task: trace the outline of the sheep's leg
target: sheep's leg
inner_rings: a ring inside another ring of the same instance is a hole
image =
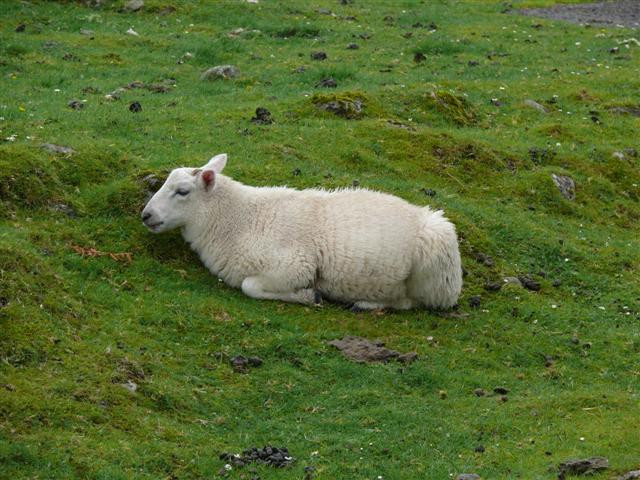
[[[284,282],[278,281],[275,277],[261,275],[245,278],[242,283],[241,288],[246,295],[257,299],[279,300],[287,302],[298,303],[309,305],[320,304],[321,298],[315,290],[311,288],[304,288],[298,289],[292,288]]]
[[[376,310],[383,309],[387,307],[387,305],[380,303],[365,301],[359,301],[354,303],[351,309],[354,312],[370,310]]]
[[[360,311],[373,310],[378,310],[382,309],[389,308],[396,310],[407,310],[412,308],[416,305],[411,299],[405,298],[406,299],[401,299],[389,304],[365,301],[359,301],[354,303],[352,307],[352,311],[356,312]]]

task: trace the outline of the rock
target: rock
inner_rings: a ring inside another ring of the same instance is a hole
[[[477,453],[484,453],[485,451],[485,447],[483,445],[479,445],[475,447],[474,450]]]
[[[128,35],[135,36],[139,36],[139,35],[133,28],[129,28],[126,32]]]
[[[607,469],[609,465],[608,459],[601,457],[591,457],[593,458],[584,459],[570,460],[560,463],[558,467],[559,473],[559,478],[564,479],[566,475],[590,475],[599,471]]]
[[[430,197],[435,197],[437,193],[434,189],[428,188],[425,188],[421,189],[421,192]]]
[[[502,283],[498,282],[488,282],[484,284],[484,289],[488,291],[499,291],[502,287]]]
[[[249,363],[247,358],[241,355],[239,355],[230,359],[230,363],[235,373],[248,373],[249,369]]]
[[[144,5],[144,1],[142,0],[130,0],[125,3],[124,8],[125,11],[134,12],[136,12],[142,9]]]
[[[502,395],[505,395],[509,393],[509,391],[507,388],[502,386],[498,386],[493,389],[494,393]]]
[[[337,83],[333,78],[329,77],[323,79],[314,86],[317,88],[321,87],[326,88],[335,88],[337,87]]]
[[[121,87],[105,95],[105,99],[109,101],[114,101],[119,100],[122,93],[126,92],[126,89],[125,89]]]
[[[283,468],[295,462],[295,458],[290,455],[287,448],[281,447],[266,446],[262,448],[253,448],[244,450],[241,454],[224,453],[220,454],[219,458],[228,464],[224,466],[228,471],[227,465],[231,466],[242,467],[254,462],[262,463],[277,468]]]
[[[548,109],[539,103],[535,101],[530,99],[527,99],[523,102],[525,106],[532,108],[542,113],[548,113]]]
[[[469,303],[470,307],[474,308],[478,308],[481,304],[481,297],[479,296],[472,296],[471,298],[470,296]]]
[[[231,65],[221,65],[212,67],[207,70],[201,75],[201,79],[204,80],[230,79],[239,76],[239,70],[235,66]]]
[[[154,174],[145,175],[141,180],[147,187],[150,192],[153,193],[157,192],[164,182],[165,182],[166,178],[160,178]]]
[[[26,24],[22,23],[16,27],[15,32],[19,33],[24,32],[26,28]]]
[[[616,151],[612,153],[612,157],[615,158],[622,160],[625,158],[624,152]]]
[[[466,64],[470,67],[475,67],[479,65],[479,62],[477,61],[471,60]]]
[[[252,367],[259,367],[263,364],[263,360],[260,357],[256,356],[252,356],[248,358],[248,364]]]
[[[418,360],[419,356],[416,352],[407,352],[409,353],[402,354],[396,358],[398,361],[404,364],[408,364],[412,363],[417,360]]]
[[[256,124],[269,124],[273,123],[273,118],[272,120],[271,114],[267,109],[262,107],[258,107],[255,113],[255,117],[252,117],[250,121]]]
[[[626,156],[632,157],[633,158],[637,158],[638,156],[638,151],[634,148],[626,148],[623,150],[623,154]]]
[[[630,471],[621,476],[618,477],[618,480],[633,480],[640,479],[640,470],[633,470],[635,471]]]
[[[481,252],[479,252],[475,254],[475,258],[478,262],[483,264],[488,267],[492,267],[494,266],[494,262],[492,257],[488,255]]]
[[[45,143],[39,146],[41,147],[41,148],[51,153],[57,153],[69,155],[75,153],[75,150],[69,147],[62,146],[50,143]]]
[[[347,49],[356,50],[354,49],[359,49],[359,47],[358,45],[354,43],[351,43],[347,45]]]
[[[129,111],[131,111],[133,113],[137,113],[142,111],[142,107],[140,103],[137,101],[133,101],[129,106]]]
[[[466,474],[461,474],[456,477],[456,480],[480,480],[481,478],[479,475],[475,474],[468,474],[464,473]]]
[[[352,97],[347,94],[327,96],[318,94],[312,97],[312,103],[314,103],[317,108],[331,112],[339,116],[349,119],[357,119],[362,117],[364,113],[364,104],[362,99],[356,96]]]
[[[518,277],[519,280],[524,288],[525,288],[532,291],[538,291],[542,288],[541,287],[540,283],[532,278],[531,276],[527,275],[523,275]]]
[[[516,277],[505,277],[504,280],[505,285],[512,285],[518,287],[522,287],[522,284],[520,280]]]
[[[325,52],[321,51],[316,51],[318,52],[312,52],[311,54],[311,58],[314,60],[322,61],[327,59],[327,55]]]
[[[553,182],[560,191],[565,198],[571,201],[575,200],[575,184],[574,180],[570,177],[565,175],[561,175],[551,174]]]
[[[193,58],[193,54],[189,52],[185,52],[177,61],[177,64],[183,64],[187,61]]]
[[[67,105],[71,108],[75,110],[82,110],[85,106],[83,102],[73,99],[75,100],[70,100]]]
[[[490,102],[493,106],[500,107],[504,104],[500,101],[500,100],[496,98],[492,98],[490,101]]]
[[[157,84],[152,84],[148,86],[147,87],[148,90],[155,93],[168,93],[171,89],[172,88],[167,85],[159,83],[155,83]]]
[[[341,340],[334,340],[327,343],[335,347],[340,350],[345,357],[359,363],[383,361],[384,362],[395,359],[404,363],[409,363],[418,359],[418,355],[414,352],[410,352],[405,354],[401,354],[397,351],[385,348],[383,342],[377,341],[372,342],[366,338],[351,336],[346,336]]]
[[[76,62],[80,61],[80,58],[79,58],[75,55],[69,52],[67,52],[62,56],[62,60],[67,61],[72,61]]]
[[[130,393],[134,393],[137,391],[138,385],[134,382],[130,380],[126,382],[128,383],[121,384],[121,386],[128,390]]]
[[[624,115],[630,115],[636,117],[640,117],[640,106],[617,106],[615,107],[608,107],[608,111],[615,114]]]
[[[132,82],[131,82],[124,88],[128,89],[132,89],[145,88],[145,84],[142,82],[137,80]]]
[[[77,216],[77,212],[71,206],[61,203],[57,204],[54,204],[52,207],[53,210],[58,211],[65,214],[66,215],[70,218],[76,218]]]
[[[413,61],[416,63],[420,63],[426,60],[427,58],[423,53],[419,52],[418,52],[414,54]]]
[[[486,395],[486,391],[485,390],[481,388],[478,388],[474,390],[474,395],[476,395],[478,397],[482,397]]]
[[[95,33],[93,30],[85,29],[81,29],[80,32],[80,34],[93,38]]]

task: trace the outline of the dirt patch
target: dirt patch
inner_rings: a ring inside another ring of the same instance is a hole
[[[345,357],[358,363],[387,362],[390,360],[396,360],[402,363],[408,364],[418,359],[418,355],[414,352],[402,354],[400,352],[386,348],[384,343],[380,341],[371,342],[370,340],[361,337],[347,336],[340,340],[334,340],[327,343],[339,349]]]
[[[636,0],[619,0],[617,1],[612,1],[582,4],[569,4],[557,5],[546,8],[538,8],[517,10],[514,13],[530,16],[567,21],[572,23],[597,25],[613,27],[619,25],[632,28],[640,28],[640,3]]]

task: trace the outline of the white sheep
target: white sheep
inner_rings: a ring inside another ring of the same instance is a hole
[[[157,233],[181,227],[183,237],[198,254],[208,269],[231,286],[240,287],[245,294],[256,299],[273,299],[310,305],[319,303],[322,298],[352,304],[355,309],[409,309],[414,307],[447,308],[456,304],[462,287],[461,263],[455,227],[443,216],[443,212],[413,205],[397,197],[364,189],[348,189],[333,191],[310,189],[301,191],[283,187],[250,187],[221,174],[227,162],[227,154],[214,156],[203,168],[180,168],[173,170],[164,184],[143,209],[142,220],[151,231]]]

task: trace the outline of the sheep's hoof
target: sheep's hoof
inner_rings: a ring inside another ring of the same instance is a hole
[[[321,293],[319,290],[314,290],[314,306],[322,306],[323,301]]]

